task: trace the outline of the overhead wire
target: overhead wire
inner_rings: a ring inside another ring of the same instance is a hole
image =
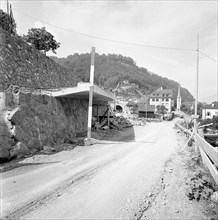
[[[52,24],[48,22],[35,17],[20,11],[20,10],[14,8],[14,10],[21,14],[22,14],[33,19],[38,20],[46,24],[54,27],[58,29],[73,33],[74,34],[76,34],[87,37],[97,39],[111,42],[125,44],[136,46],[146,47],[150,48],[161,49],[172,50],[189,51],[197,51],[196,49],[184,48],[178,48],[170,47],[158,46],[143,44],[136,43],[123,41],[111,39],[103,37],[101,37],[84,33],[83,33],[76,31],[72,30],[59,26]],[[212,60],[217,63],[217,62],[218,61],[211,57],[199,50],[199,53]]]
[[[199,50],[199,53],[212,60],[217,63],[218,63],[218,61],[211,57]]]
[[[135,46],[139,46],[152,48],[161,49],[173,50],[190,51],[196,51],[195,49],[185,48],[178,48],[170,47],[158,46],[143,44],[136,43],[123,41],[116,40],[103,37],[96,36],[84,33],[79,32],[62,27],[55,25],[43,20],[37,18],[20,11],[21,10],[13,9],[16,11],[24,15],[33,19],[38,20],[44,23],[54,27],[58,29],[59,29],[83,36],[92,38],[107,41],[117,43],[126,44]]]

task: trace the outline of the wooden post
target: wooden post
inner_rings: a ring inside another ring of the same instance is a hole
[[[110,117],[109,104],[108,106],[108,112],[107,116],[108,124],[108,128],[110,125]]]
[[[91,55],[91,59],[90,76],[90,85],[89,96],[89,100],[88,117],[88,125],[87,140],[89,144],[91,139],[91,134],[92,118],[92,106],[93,100],[94,84],[94,65],[95,51],[95,47],[92,47]]]
[[[99,118],[98,107],[98,103],[97,105],[97,122],[99,122]]]

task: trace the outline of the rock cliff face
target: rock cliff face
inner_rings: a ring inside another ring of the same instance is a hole
[[[75,86],[79,79],[72,75],[72,73],[43,54],[26,43],[21,40],[21,38],[14,36],[12,36],[4,30],[0,28],[0,91],[7,89],[11,85],[18,85],[27,88],[44,88],[48,89],[64,87],[71,87]]]
[[[0,117],[0,159],[9,158],[22,155],[28,155],[36,152],[42,150],[43,146],[56,147],[61,144],[66,143],[73,143],[73,140],[76,135],[87,130],[88,104],[88,100],[65,98],[55,98],[45,95],[37,95],[29,93],[19,93],[21,94],[6,93],[6,107],[7,111],[2,111]]]

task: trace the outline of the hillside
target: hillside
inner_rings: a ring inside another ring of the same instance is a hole
[[[132,58],[114,54],[103,55],[95,54],[95,77],[94,82],[98,85],[107,89],[114,89],[120,81],[128,80],[130,84],[131,83],[138,85],[140,91],[144,94],[148,94],[150,93],[159,87],[163,86],[163,89],[173,89],[173,99],[176,100],[177,93],[178,89],[178,83],[170,79],[159,76],[156,74],[152,73],[145,68],[137,66],[135,62]],[[49,58],[51,58],[55,61],[60,64],[64,67],[72,72],[72,74],[81,80],[87,82],[89,81],[90,65],[90,54],[81,54],[75,53],[74,55],[70,55],[66,58],[58,58],[53,56]],[[181,93],[182,101],[194,101],[193,97],[189,91],[185,88],[181,88]]]

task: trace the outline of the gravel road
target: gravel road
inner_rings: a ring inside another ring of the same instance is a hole
[[[152,191],[158,183],[165,164],[177,147],[177,141],[173,122],[163,122],[161,123],[152,123],[126,130],[122,136],[119,135],[111,141],[106,141],[87,147],[80,146],[70,151],[64,151],[45,158],[43,155],[25,159],[23,162],[23,166],[2,174],[2,215],[9,218],[36,219],[126,219],[139,218],[138,213],[143,211],[142,209],[146,197],[150,196]]]

